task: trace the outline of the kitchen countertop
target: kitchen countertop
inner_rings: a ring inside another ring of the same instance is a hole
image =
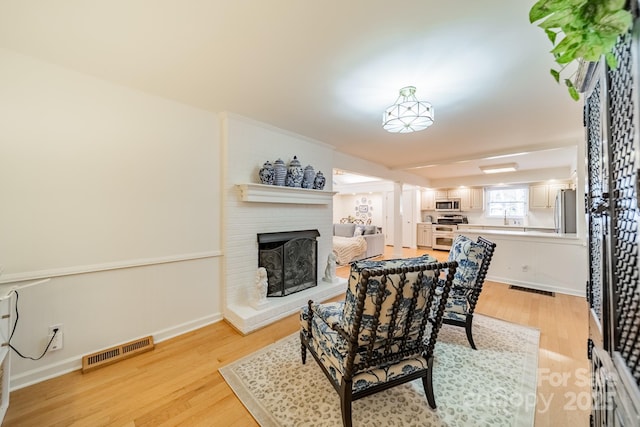
[[[584,245],[586,241],[575,233],[557,233],[553,228],[547,227],[524,226],[510,225],[468,224],[458,224],[458,230],[453,233],[459,234],[470,234],[488,236],[496,236],[495,238],[503,237],[512,240],[527,240],[531,241],[534,239],[538,241],[557,242],[557,243],[573,245]],[[432,225],[436,223],[419,222],[418,225]]]
[[[494,228],[489,229],[471,228],[456,231],[459,234],[489,235],[518,239],[540,239],[560,241],[564,243],[581,245],[585,243],[584,239],[580,238],[576,233],[561,233],[530,230],[510,230]]]
[[[555,233],[555,229],[551,227],[532,226],[512,225],[506,225],[472,224],[465,223],[461,224],[457,224],[459,230],[476,230],[480,229],[485,230],[510,231],[514,231],[527,232],[534,231],[546,233]],[[418,222],[417,225],[432,225],[437,223],[422,222]]]
[[[486,224],[459,224],[459,228],[476,229],[487,229],[506,230],[529,231],[555,232],[555,229],[553,227],[531,226],[518,225]]]

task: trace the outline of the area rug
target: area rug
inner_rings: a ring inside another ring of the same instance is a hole
[[[474,315],[474,340],[479,350],[470,349],[463,328],[443,324],[435,350],[434,373],[434,390],[437,407],[434,411],[428,405],[421,382],[417,380],[355,401],[352,405],[353,426],[482,426],[533,426],[535,411],[539,330],[480,315]],[[306,365],[301,364],[299,335],[296,333],[219,370],[238,397],[261,426],[342,426],[339,397],[311,355],[308,355]]]

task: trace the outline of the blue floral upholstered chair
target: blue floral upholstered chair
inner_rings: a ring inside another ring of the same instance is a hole
[[[476,242],[462,235],[457,235],[449,253],[448,262],[456,261],[458,265],[447,301],[444,316],[444,323],[464,327],[470,346],[476,349],[472,334],[472,328],[473,316],[496,245],[480,236]]]
[[[344,301],[320,304],[310,301],[300,314],[302,364],[306,362],[307,348],[314,357],[340,396],[343,424],[351,427],[351,409],[352,401],[421,377],[428,402],[432,409],[436,407],[432,383],[433,353],[444,312],[447,297],[457,266],[456,262],[438,263],[430,255],[416,258],[378,261],[359,261],[351,264],[350,275]],[[440,279],[441,271],[447,271],[446,278]],[[436,298],[436,291],[443,292]]]

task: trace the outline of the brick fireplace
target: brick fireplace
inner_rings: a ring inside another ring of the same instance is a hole
[[[346,279],[333,283],[322,282],[328,255],[332,248],[332,204],[294,203],[282,203],[278,196],[260,196],[258,201],[244,201],[238,187],[231,189],[227,206],[229,210],[225,256],[225,289],[226,295],[225,318],[244,334],[298,311],[309,300],[322,301],[344,292],[346,288]],[[257,306],[253,304],[256,287],[256,275],[259,265],[267,268],[270,297],[266,299],[268,304]],[[274,267],[275,260],[289,260],[294,267]],[[275,192],[288,192],[288,189],[274,189]],[[284,285],[286,289],[276,289],[277,284]]]
[[[221,280],[224,303],[224,318],[242,333],[248,333],[298,311],[310,300],[322,301],[345,292],[346,279],[332,284],[322,281],[328,256],[332,249],[333,195],[330,181],[324,191],[258,185],[258,171],[266,160],[274,161],[280,156],[286,163],[295,155],[303,162],[327,174],[332,170],[333,152],[332,147],[257,122],[231,115],[224,115],[222,124],[223,152],[226,159],[224,193],[224,232],[223,236],[224,268]],[[293,230],[314,230],[318,231],[316,254],[315,285],[281,297],[268,297],[267,304],[254,308],[251,303],[256,291],[256,277],[259,264],[259,249],[258,234],[285,233]]]

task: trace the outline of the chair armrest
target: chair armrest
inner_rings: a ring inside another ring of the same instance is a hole
[[[323,304],[315,303],[311,304],[310,307],[312,312],[332,329],[338,331],[343,330],[340,326],[340,320],[341,322],[344,306],[344,302],[332,302]]]

